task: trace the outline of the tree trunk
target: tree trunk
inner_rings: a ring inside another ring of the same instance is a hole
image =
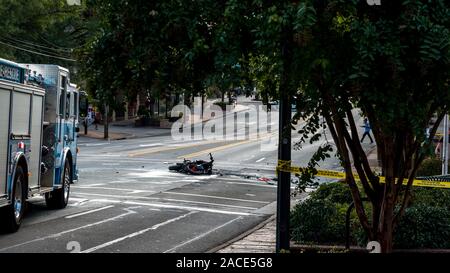
[[[157,113],[159,119],[160,116],[160,97],[158,97],[157,100]]]
[[[168,114],[169,100],[167,96],[166,95],[165,104],[165,116],[166,120],[168,118]]]
[[[267,107],[267,111],[271,111],[271,105],[269,103],[268,98],[268,94],[265,92],[263,92],[262,95],[262,101],[263,105],[266,105]]]
[[[108,110],[109,107],[105,102],[104,107],[104,120],[105,118],[104,127],[104,139],[108,139],[109,137],[109,121],[108,114],[109,116]]]
[[[385,212],[389,214],[388,218],[387,215],[386,215],[384,220],[382,224],[383,230],[379,231],[377,235],[376,241],[380,244],[381,248],[381,253],[391,253],[393,248],[393,210],[391,214],[387,211]]]

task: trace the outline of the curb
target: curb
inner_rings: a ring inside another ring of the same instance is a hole
[[[123,135],[125,136],[113,137],[114,138],[108,137],[110,138],[106,139],[102,137],[97,137],[87,136],[83,134],[81,134],[78,136],[84,138],[89,139],[98,140],[102,141],[102,140],[106,141],[110,141],[121,140],[133,138],[135,137],[135,135],[127,134],[127,135],[120,133],[118,133]]]
[[[235,242],[240,240],[244,238],[262,228],[270,222],[275,220],[276,219],[276,215],[274,214],[262,222],[258,224],[252,228],[237,236],[220,245],[213,248],[205,252],[206,253],[215,253],[222,249],[226,248],[227,247]]]
[[[370,149],[366,152],[366,156],[368,156],[369,155],[377,149],[377,148],[376,144],[374,147]]]

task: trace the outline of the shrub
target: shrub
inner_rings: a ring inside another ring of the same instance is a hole
[[[445,208],[450,211],[450,189],[432,188],[418,187],[414,187],[411,192],[411,199],[410,206],[423,205],[434,207],[440,207]]]
[[[353,201],[350,190],[347,184],[340,182],[333,182],[331,183],[321,184],[318,189],[311,194],[311,198],[318,200],[328,200],[334,203],[344,204],[345,203],[349,204]]]
[[[442,174],[442,163],[440,159],[433,157],[424,160],[420,166],[417,171],[416,176],[429,176],[438,175]]]
[[[424,204],[420,204],[406,209],[405,214],[401,220],[394,236],[394,247],[398,249],[419,248],[450,248],[450,211],[444,208],[429,206]]]
[[[291,236],[292,240],[302,244],[317,243],[321,244],[328,243],[342,244],[345,243],[345,208],[341,205],[334,204],[328,200],[318,200],[311,198],[297,205],[291,213],[291,224],[292,222]]]
[[[341,183],[329,183],[320,185],[318,189],[312,193],[308,200],[296,206],[291,214],[291,221],[292,225],[291,232],[292,240],[305,244],[345,244],[345,214],[352,199],[348,185]],[[394,247],[398,249],[419,248],[450,248],[450,189],[413,187],[412,192],[412,197],[410,206],[401,220],[394,235]],[[368,239],[358,220],[354,209],[351,214],[351,221],[350,242],[363,247],[367,245]],[[370,202],[364,202],[365,210],[371,220],[371,206]]]

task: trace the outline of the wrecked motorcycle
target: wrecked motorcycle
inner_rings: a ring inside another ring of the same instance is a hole
[[[176,163],[176,165],[169,166],[169,170],[178,172],[183,173],[197,175],[206,174],[211,175],[212,173],[213,164],[214,160],[212,155],[210,152],[209,157],[210,155],[210,161],[199,160],[193,161],[184,159],[182,163]]]

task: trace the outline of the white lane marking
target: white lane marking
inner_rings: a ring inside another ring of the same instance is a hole
[[[93,223],[82,226],[64,231],[35,239],[11,246],[6,247],[0,249],[0,252],[14,248],[33,243],[46,240],[47,239],[56,238],[68,233],[87,228],[103,224],[109,222],[117,220],[132,214],[135,214],[136,212],[128,208],[125,209],[126,213],[121,214],[117,216],[106,219]]]
[[[86,193],[77,192],[73,192],[72,195],[81,196],[85,195],[92,196],[106,197],[121,198],[128,199],[126,198],[137,199],[143,199],[154,200],[158,200],[159,198],[154,197],[136,196],[131,196],[117,195],[111,194],[113,195],[105,194]]]
[[[266,159],[264,157],[260,159],[255,162],[257,163],[261,162]]]
[[[135,194],[149,192],[145,190],[134,190],[134,191],[127,193],[130,194]]]
[[[119,200],[105,199],[93,199],[89,201],[91,202],[106,203],[112,203],[119,204],[123,202]]]
[[[71,186],[74,187],[91,187],[102,186],[106,184],[104,183],[99,183],[97,184],[89,184],[81,186]]]
[[[101,146],[111,144],[109,143],[84,143],[86,144],[82,144],[87,147],[92,146]]]
[[[149,228],[144,229],[127,235],[116,239],[97,246],[88,249],[81,252],[82,253],[90,253],[95,251],[112,245],[125,240],[128,239],[141,235],[149,231],[154,230],[155,230],[161,227],[169,224],[187,217],[198,212],[192,211],[188,213],[171,219],[161,223],[155,225]]]
[[[132,193],[136,193],[140,192],[145,193],[154,193],[157,191],[143,190],[127,189],[123,188],[119,188],[101,187],[95,187],[77,186],[72,186],[72,188],[79,189],[94,189],[109,190],[124,191],[128,191]]]
[[[89,201],[89,199],[84,198],[80,198],[70,197],[70,198],[69,202],[70,201],[71,202],[67,205],[73,207],[75,207],[80,206],[85,203]],[[72,201],[76,201],[73,203],[71,203]]]
[[[91,210],[90,210],[76,214],[71,215],[64,217],[67,219],[69,219],[77,217],[84,215],[89,214],[100,211],[114,207],[114,205],[110,205],[108,206],[107,206]]]
[[[211,230],[196,237],[186,241],[170,249],[163,252],[164,253],[174,252],[174,250],[175,250],[186,245],[191,243],[192,242],[204,237],[226,226],[238,220],[242,219],[242,216],[240,216],[219,226]]]
[[[121,164],[119,163],[102,163],[103,166],[118,166]]]
[[[161,208],[166,208],[177,209],[194,211],[198,211],[214,213],[220,214],[237,215],[246,216],[253,215],[250,213],[238,212],[234,211],[230,211],[213,209],[197,207],[187,206],[174,205],[155,203],[138,202],[130,201],[125,201],[124,204],[131,205],[137,205],[154,207]]]
[[[78,207],[82,205],[83,205],[89,201],[90,200],[84,200],[86,201],[77,202],[72,204],[68,204],[67,206],[72,207]]]
[[[164,144],[162,143],[155,143],[151,144],[141,144],[138,146],[143,147],[148,147],[161,146]]]
[[[124,157],[123,155],[119,154],[104,154],[94,153],[90,154],[82,153],[82,157],[97,157],[95,158],[102,157]]]
[[[163,194],[168,194],[181,195],[198,197],[202,197],[216,199],[220,199],[234,201],[242,202],[257,203],[264,204],[268,204],[271,202],[253,200],[243,199],[232,198],[217,196],[206,195],[196,194],[187,193],[177,192],[163,192]]]
[[[257,196],[254,194],[246,194],[246,196],[253,197]]]
[[[158,207],[155,209],[149,209],[151,210],[160,211],[162,210],[157,208],[169,208],[186,210],[186,209],[198,211],[216,213],[220,214],[237,215],[241,215],[246,216],[253,215],[250,213],[243,213],[232,211],[221,210],[205,208],[188,206],[172,205],[167,205],[159,203],[138,202],[130,201],[124,201],[108,199],[92,199],[91,202],[107,203],[120,204],[137,205],[153,207]]]
[[[178,202],[187,203],[200,204],[213,206],[217,206],[235,208],[249,210],[254,210],[258,208],[252,207],[238,206],[223,204],[195,201],[176,199],[170,199],[157,197],[137,196],[112,195],[105,194],[83,193],[75,192],[77,193],[72,193],[77,196],[84,195],[96,196],[105,197],[109,197],[127,199],[134,199],[162,201]]]
[[[89,199],[81,198],[70,197],[70,201],[81,202],[86,201]]]
[[[156,182],[152,181],[148,182],[140,181],[118,181],[108,182],[108,184],[138,184],[155,185],[165,185],[173,183],[185,183],[190,181],[178,180],[174,181],[170,181],[160,182],[162,181]],[[196,182],[198,182],[197,180]]]
[[[244,185],[251,186],[264,187],[273,188],[277,188],[277,185],[273,185],[261,184],[253,183],[237,182],[225,182],[228,184]]]
[[[217,206],[234,208],[248,210],[255,210],[258,208],[252,207],[240,206],[223,204],[213,203],[197,201],[184,200],[176,199],[164,199],[166,198],[160,200],[164,200],[174,202],[182,202],[187,203],[200,204],[212,206]]]

